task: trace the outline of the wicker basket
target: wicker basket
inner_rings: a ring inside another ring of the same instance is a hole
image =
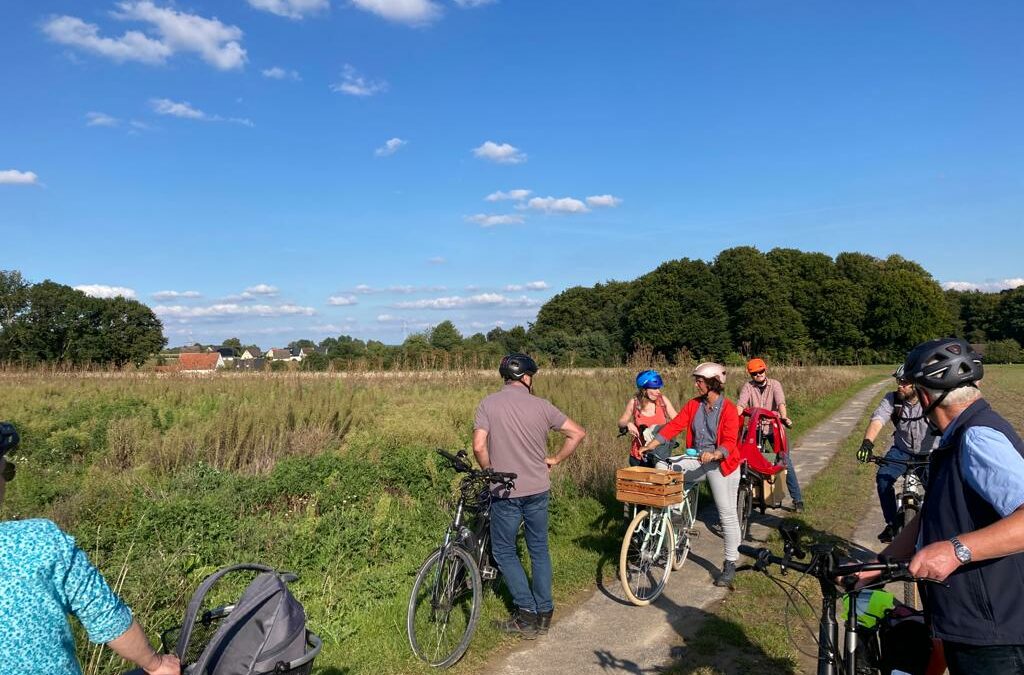
[[[684,490],[683,473],[671,470],[640,467],[630,467],[616,470],[616,497],[619,501],[650,506],[661,507],[682,503]]]

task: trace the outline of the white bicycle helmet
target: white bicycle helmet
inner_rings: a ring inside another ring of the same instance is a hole
[[[705,362],[698,365],[694,370],[692,374],[708,380],[717,379],[724,385],[726,381],[726,372],[725,367],[719,364],[711,362]]]

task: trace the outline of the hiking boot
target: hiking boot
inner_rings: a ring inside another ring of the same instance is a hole
[[[887,524],[883,530],[878,536],[878,540],[882,543],[891,543],[895,535],[895,527],[891,524]]]
[[[723,565],[723,569],[720,575],[715,579],[714,586],[731,588],[736,574],[736,561],[725,561]]]
[[[539,618],[536,613],[521,609],[517,609],[507,620],[501,621],[495,621],[495,626],[503,632],[511,634],[518,634],[525,639],[532,640],[538,637],[538,628]]]
[[[803,500],[795,500],[793,503],[793,508],[795,512],[799,513],[803,513],[805,509]]]
[[[540,612],[537,616],[537,629],[539,635],[547,635],[550,625],[553,613],[553,610],[549,610],[545,612]]]

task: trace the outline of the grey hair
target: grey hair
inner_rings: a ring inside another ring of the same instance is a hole
[[[970,404],[982,396],[981,390],[974,386],[964,386],[950,390],[938,407],[945,408]],[[944,394],[943,390],[937,390],[925,387],[919,387],[928,394],[929,400],[934,401]]]

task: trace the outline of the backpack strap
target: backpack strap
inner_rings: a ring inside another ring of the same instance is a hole
[[[206,577],[194,593],[190,600],[185,613],[184,620],[175,649],[175,653],[179,658],[183,658],[189,643],[196,620],[203,600],[214,584],[224,576],[232,572],[245,570],[262,572],[277,573],[275,569],[267,566],[255,563],[242,563],[224,567]]]

